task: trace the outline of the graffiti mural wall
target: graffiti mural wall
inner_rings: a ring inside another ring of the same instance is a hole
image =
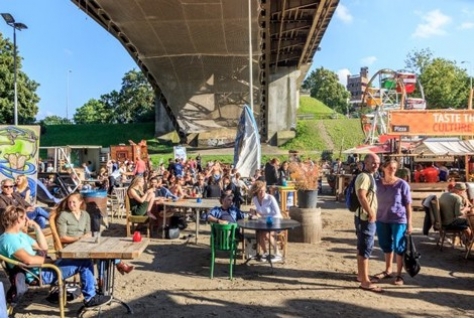
[[[30,185],[31,193],[33,199],[36,192],[37,168],[37,164],[39,149],[40,126],[10,126],[0,125],[0,180],[7,178],[14,179],[19,175],[26,175]]]

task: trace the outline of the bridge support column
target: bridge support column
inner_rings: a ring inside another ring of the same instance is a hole
[[[272,145],[281,145],[289,139],[295,137],[295,131],[291,129],[296,128],[296,111],[299,106],[299,101],[300,79],[301,71],[293,68],[289,68],[279,67],[278,72],[270,75],[268,86],[268,93],[266,118],[267,128],[267,140]]]
[[[163,100],[161,98],[160,100],[160,95],[157,95],[155,99],[155,136],[161,136],[167,134],[176,130],[166,110],[166,106],[163,104]]]

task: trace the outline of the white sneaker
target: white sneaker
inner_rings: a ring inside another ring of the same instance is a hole
[[[265,262],[269,261],[268,260],[268,253],[265,253],[261,255],[260,260],[260,261]]]
[[[278,255],[275,255],[271,257],[271,261],[274,262],[279,262],[283,260],[282,256]]]

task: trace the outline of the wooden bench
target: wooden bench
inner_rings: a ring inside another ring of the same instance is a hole
[[[410,183],[412,202],[412,206],[413,210],[423,210],[422,201],[430,195],[436,195],[439,197],[442,193],[446,191],[448,184],[447,182],[441,182],[437,183]]]

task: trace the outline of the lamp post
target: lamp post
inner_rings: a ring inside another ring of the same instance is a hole
[[[472,66],[470,61],[461,61],[461,64],[469,64],[469,69],[470,87],[470,91],[468,105],[468,109],[471,110],[472,108],[473,89],[472,69]]]
[[[69,98],[70,84],[69,86],[70,80],[70,75],[72,71],[73,70],[68,70],[67,75],[67,90],[66,95],[67,93],[66,100],[66,119],[70,118],[69,117],[68,115],[69,103]]]
[[[11,14],[7,13],[1,13],[2,16],[6,23],[13,28],[14,34],[14,53],[13,51],[14,57],[14,125],[18,125],[18,102],[17,81],[17,57],[16,34],[16,30],[20,31],[27,28],[28,27],[24,24],[19,22],[15,22],[15,20]]]

